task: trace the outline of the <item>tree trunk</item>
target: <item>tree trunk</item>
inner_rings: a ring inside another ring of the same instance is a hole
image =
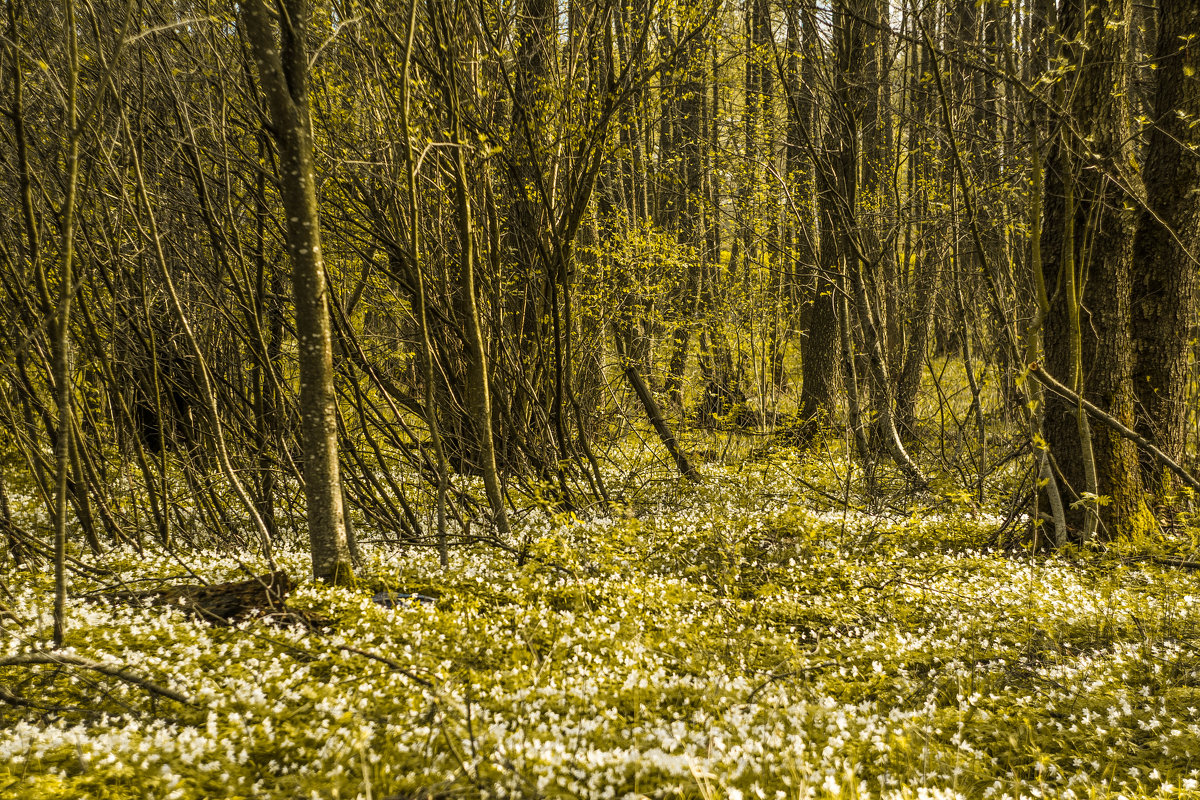
[[[1128,72],[1128,42],[1126,26],[1109,24],[1127,15],[1129,0],[1064,0],[1060,13],[1063,59],[1076,66],[1071,87],[1062,87],[1062,97],[1069,98],[1070,120],[1063,120],[1052,143],[1046,175],[1042,253],[1050,284],[1065,287],[1073,280],[1079,288],[1075,298],[1065,288],[1054,295],[1045,327],[1046,362],[1052,375],[1071,375],[1079,371],[1079,393],[1126,425],[1134,424],[1133,353],[1130,331],[1134,216],[1126,191],[1139,179],[1131,167],[1133,155],[1129,137]],[[1067,520],[1077,530],[1086,522],[1089,506],[1096,509],[1102,537],[1135,536],[1148,531],[1154,520],[1146,507],[1134,445],[1110,429],[1096,430],[1088,437],[1077,405],[1052,396],[1047,403],[1044,435],[1069,490],[1082,499],[1090,478],[1089,454],[1094,459],[1096,492],[1107,501],[1081,503]],[[1077,329],[1071,322],[1076,310],[1080,316]]]
[[[786,73],[781,79],[786,106],[786,128],[784,146],[784,162],[786,173],[786,198],[783,230],[784,236],[784,253],[779,268],[783,271],[782,314],[786,326],[796,325],[803,341],[808,316],[804,289],[811,285],[817,230],[813,200],[811,144],[813,136],[813,116],[812,87],[805,81],[811,77],[813,54],[806,49],[812,46],[808,29],[812,25],[811,14],[802,11],[799,2],[792,0],[787,6],[787,58]],[[775,390],[783,390],[787,384],[784,355],[790,334],[781,335],[773,353],[771,381]]]
[[[628,353],[631,335],[627,328],[623,330],[621,323],[617,322],[614,326],[614,337],[625,376],[641,403],[646,414],[661,442],[668,451],[681,475],[692,482],[699,482],[700,476],[679,445],[677,439],[664,418],[652,392],[641,376],[634,361],[629,358]]]
[[[839,377],[838,362],[839,343],[837,309],[843,305],[837,296],[838,286],[835,276],[847,276],[846,265],[854,256],[848,241],[856,203],[860,128],[865,110],[866,97],[860,84],[865,61],[864,30],[868,0],[841,0],[834,5],[835,76],[823,156],[816,165],[816,187],[820,233],[816,289],[808,327],[808,337],[802,360],[803,378],[800,412],[802,421],[817,420],[831,412]]]
[[[79,170],[79,134],[76,128],[79,67],[73,2],[65,2],[69,60],[67,94],[67,130],[70,138],[67,161],[68,175],[62,214],[62,233],[57,318],[48,326],[55,336],[52,342],[54,387],[58,412],[55,448],[56,469],[54,558],[55,572],[55,595],[53,621],[53,641],[56,648],[64,644],[66,587],[65,565],[66,555],[68,475],[73,427],[70,338],[71,307],[74,294],[73,264],[74,250],[74,220]],[[80,494],[86,490],[80,486]]]
[[[337,426],[332,357],[332,338],[316,191],[309,101],[306,32],[311,10],[308,0],[282,0],[283,17],[277,41],[263,0],[249,0],[240,7],[272,120],[274,138],[279,151],[279,182],[286,218],[286,239],[293,266],[293,286],[299,354],[300,402],[304,458],[303,470],[314,577],[332,584],[347,584],[354,578],[346,532],[338,458]]]
[[[677,241],[684,246],[688,261],[687,276],[681,291],[682,318],[673,332],[668,374],[664,385],[670,402],[682,409],[684,379],[694,320],[698,313],[705,317],[709,309],[701,299],[705,254],[701,207],[704,183],[704,127],[706,99],[704,78],[707,35],[697,34],[684,47],[684,57],[680,66],[681,78],[677,103],[678,118],[675,122],[676,142],[679,154],[675,187],[682,194],[668,209],[667,225],[674,228]]]
[[[510,539],[510,529],[498,467],[492,416],[492,403],[488,360],[478,299],[474,218],[467,176],[466,155],[467,144],[459,85],[455,83],[453,67],[462,56],[453,42],[453,16],[449,6],[443,4],[438,10],[434,24],[435,40],[443,78],[440,82],[447,114],[446,124],[454,146],[450,160],[450,172],[453,180],[459,267],[458,286],[466,330],[467,360],[467,393],[470,398],[468,410],[475,425],[480,465],[486,495],[498,535],[504,540]]]
[[[1144,173],[1146,200],[1134,242],[1134,261],[1138,266],[1133,278],[1132,326],[1135,352],[1133,383],[1137,399],[1136,431],[1155,442],[1171,458],[1179,462],[1184,452],[1187,426],[1188,354],[1190,331],[1196,312],[1200,248],[1200,130],[1195,121],[1200,113],[1200,42],[1194,37],[1200,29],[1200,6],[1192,0],[1159,0],[1159,37],[1155,60],[1158,85]],[[1161,494],[1171,485],[1166,472],[1152,460],[1142,458],[1142,473],[1148,489]]]

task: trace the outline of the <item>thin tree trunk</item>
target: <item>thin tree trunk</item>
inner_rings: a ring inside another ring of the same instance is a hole
[[[279,179],[286,221],[287,243],[293,266],[293,288],[299,349],[300,405],[304,453],[303,468],[313,572],[315,578],[336,585],[353,584],[354,576],[346,531],[338,458],[337,424],[332,357],[332,334],[316,193],[308,83],[309,61],[306,32],[312,10],[308,0],[282,0],[279,38],[274,34],[264,0],[247,0],[240,8],[258,71],[261,88],[267,100],[279,155]]]
[[[453,180],[459,252],[459,288],[462,295],[468,354],[468,393],[470,397],[470,409],[477,431],[481,472],[489,505],[497,531],[503,540],[509,540],[511,533],[497,465],[492,419],[492,405],[488,371],[487,355],[479,310],[475,277],[475,236],[469,187],[467,183],[466,156],[467,143],[464,136],[458,85],[450,79],[441,85],[449,117],[447,121],[454,147],[450,162]],[[444,7],[438,7],[433,27],[442,59],[442,65],[448,75],[457,55],[449,39],[453,34]]]
[[[65,630],[66,579],[65,575],[68,477],[70,462],[72,423],[72,388],[70,378],[70,323],[74,286],[73,272],[75,205],[79,168],[79,141],[77,100],[79,65],[73,0],[64,0],[65,29],[68,33],[67,122],[68,141],[66,194],[62,209],[62,231],[57,318],[51,326],[54,336],[52,344],[56,401],[58,409],[57,439],[55,445],[56,468],[54,560],[55,564],[55,596],[53,620],[53,641],[56,648],[63,646]]]
[[[628,356],[629,347],[631,338],[629,332],[614,325],[614,335],[625,376],[640,401],[647,416],[660,440],[674,461],[681,475],[694,483],[700,481],[700,476],[678,444],[677,440],[664,418],[652,392],[640,374],[635,363]]]
[[[417,319],[421,340],[421,362],[427,421],[437,469],[436,523],[439,557],[442,568],[446,568],[449,562],[446,526],[446,496],[449,486],[448,464],[442,439],[435,400],[435,382],[434,355],[427,310],[426,287],[422,259],[417,186],[417,165],[410,126],[411,70],[412,49],[417,28],[417,0],[409,0],[409,17],[404,49],[402,72],[401,129],[405,143],[406,189],[409,206],[408,226],[410,235],[409,250],[410,269],[414,285],[413,294]]]

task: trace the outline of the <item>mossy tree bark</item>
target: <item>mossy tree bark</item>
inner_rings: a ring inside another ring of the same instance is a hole
[[[1133,356],[1130,301],[1133,277],[1133,240],[1136,218],[1130,197],[1139,190],[1129,127],[1129,46],[1127,26],[1130,0],[1063,0],[1059,9],[1063,59],[1074,67],[1062,88],[1065,115],[1057,121],[1047,164],[1041,251],[1049,284],[1066,287],[1074,276],[1077,292],[1059,291],[1053,295],[1045,325],[1045,357],[1050,373],[1061,376],[1078,375],[1079,393],[1127,426],[1134,423]],[[1146,504],[1134,445],[1108,428],[1090,431],[1096,493],[1106,499],[1095,504],[1101,537],[1134,536],[1147,532],[1154,522]],[[1046,405],[1045,436],[1072,500],[1082,499],[1090,480],[1087,442],[1082,437],[1078,405],[1051,396]],[[1074,505],[1067,522],[1075,529],[1086,529],[1090,501]],[[1072,324],[1075,313],[1080,314],[1078,325]]]

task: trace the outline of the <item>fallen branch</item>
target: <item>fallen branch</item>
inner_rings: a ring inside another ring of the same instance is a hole
[[[12,693],[0,686],[0,701],[18,707],[37,708],[36,704],[21,696]]]
[[[1144,437],[1127,427],[1114,417],[1093,404],[1048,374],[1039,363],[1029,365],[1030,370],[1044,386],[1073,402],[1079,403],[1089,414],[1127,439],[1134,442],[1182,480],[1188,486],[1200,493],[1200,481]]]
[[[9,619],[21,625],[27,624],[25,620],[14,610],[1,601],[0,603],[0,620]]]
[[[625,331],[614,322],[615,341],[625,376],[642,404],[646,415],[662,443],[672,457],[681,475],[693,483],[701,483],[701,477],[679,445],[674,433],[669,428],[651,391],[640,374],[633,360],[627,356],[627,347],[624,343]]]
[[[767,679],[753,690],[743,703],[747,705],[752,704],[757,696],[761,692],[774,682],[801,674],[806,674],[810,672],[838,665],[838,661],[828,661],[817,664],[808,665],[798,669],[776,674],[770,674]]]
[[[73,666],[105,674],[144,689],[150,693],[188,705],[197,705],[193,700],[179,693],[133,673],[123,668],[92,661],[68,654],[36,651],[0,658],[0,667],[35,665]]]
[[[1170,557],[1152,557],[1151,561],[1156,564],[1163,566],[1168,566],[1191,570],[1200,569],[1200,561],[1193,561]]]
[[[383,655],[374,653],[343,644],[339,644],[338,649],[365,657],[379,662],[402,674],[421,686],[429,689],[433,689],[433,683],[417,675],[395,660]]]
[[[290,578],[283,570],[241,581],[202,586],[194,585],[181,585],[151,590],[127,592],[113,592],[102,595],[112,600],[156,606],[175,606],[215,624],[232,624],[254,613],[287,612],[284,601],[294,586]]]

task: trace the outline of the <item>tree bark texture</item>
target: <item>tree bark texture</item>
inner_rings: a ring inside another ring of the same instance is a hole
[[[305,32],[312,9],[308,0],[282,0],[279,39],[273,33],[264,0],[249,0],[242,7],[243,18],[274,128],[273,133],[279,152],[279,182],[286,218],[286,240],[293,267],[293,286],[299,353],[299,400],[302,425],[303,470],[314,577],[335,584],[354,580],[346,532],[338,458],[336,397],[333,384],[332,335],[317,202],[308,87],[309,66]]]
[[[1158,45],[1155,60],[1158,83],[1144,171],[1146,204],[1141,213],[1134,245],[1132,324],[1135,352],[1133,383],[1137,400],[1136,431],[1155,442],[1172,459],[1179,461],[1184,453],[1187,421],[1188,351],[1196,313],[1200,251],[1200,161],[1200,63],[1200,5],[1193,0],[1160,0]],[[1161,491],[1169,486],[1165,471],[1152,460],[1142,459],[1143,476],[1149,489]]]
[[[834,5],[835,82],[823,152],[819,153],[816,166],[816,186],[820,232],[815,294],[802,361],[803,375],[800,409],[801,419],[808,421],[831,413],[839,378],[838,292],[836,277],[845,274],[846,260],[854,257],[848,242],[849,227],[854,221],[859,153],[858,140],[867,98],[860,83],[865,64],[864,23],[869,9],[866,0],[845,0]]]
[[[1075,67],[1061,93],[1070,114],[1058,122],[1047,162],[1042,247],[1045,272],[1053,286],[1067,287],[1074,269],[1080,291],[1075,299],[1064,289],[1053,296],[1045,330],[1045,355],[1051,374],[1071,375],[1074,360],[1079,357],[1081,394],[1128,427],[1134,423],[1133,356],[1130,324],[1135,217],[1130,200],[1137,181],[1129,132],[1128,65],[1129,46],[1126,25],[1113,23],[1127,18],[1129,0],[1064,0],[1059,10],[1064,58]],[[1110,428],[1091,431],[1098,494],[1106,499],[1099,507],[1100,534],[1106,538],[1145,533],[1154,522],[1145,503],[1135,446]],[[1074,500],[1081,497],[1087,482],[1087,466],[1076,404],[1051,396],[1046,405],[1045,438]],[[1072,302],[1078,302],[1080,341],[1077,355],[1072,353],[1070,315]],[[1085,511],[1082,503],[1068,517],[1073,528],[1082,526]],[[1073,232],[1066,217],[1073,208]]]
[[[703,303],[701,285],[705,262],[704,233],[701,206],[704,184],[704,170],[705,70],[706,36],[692,36],[684,48],[680,68],[681,78],[677,102],[676,143],[679,152],[675,188],[683,194],[668,209],[668,224],[674,229],[676,240],[689,252],[686,278],[681,291],[682,319],[673,331],[671,355],[667,377],[664,386],[672,404],[681,408],[683,404],[682,387],[695,316],[707,314],[709,304]]]

